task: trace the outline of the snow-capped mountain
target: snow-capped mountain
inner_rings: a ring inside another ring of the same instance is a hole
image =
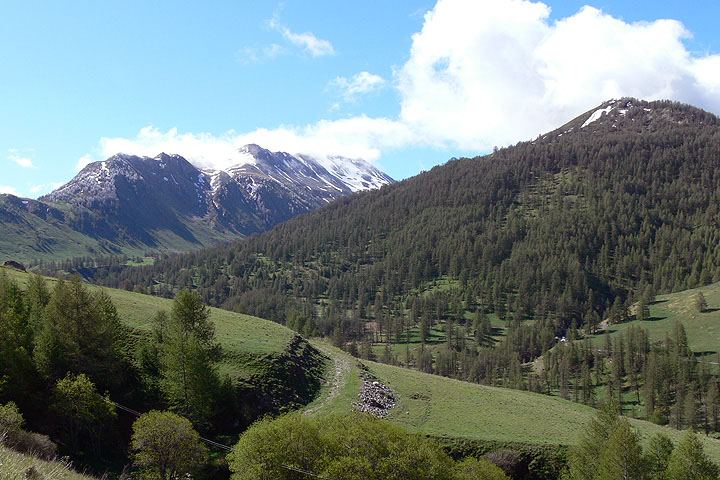
[[[281,152],[271,152],[256,145],[247,145],[239,150],[241,162],[231,167],[217,170],[199,168],[181,156],[162,153],[153,158],[121,154],[87,165],[71,181],[33,203],[64,212],[63,223],[74,231],[111,244],[109,250],[150,249],[189,250],[267,230],[278,223],[326,204],[339,197],[358,191],[372,189],[393,182],[391,178],[366,162],[338,157],[319,159],[309,155],[292,155]]]

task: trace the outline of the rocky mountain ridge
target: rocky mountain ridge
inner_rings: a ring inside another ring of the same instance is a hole
[[[0,207],[0,218],[9,223],[5,228],[0,220],[0,230],[30,225],[51,215],[54,229],[65,226],[92,239],[91,244],[103,240],[87,254],[114,253],[129,250],[157,250],[186,251],[264,231],[281,222],[324,205],[342,196],[392,183],[392,179],[367,162],[336,157],[320,160],[308,155],[292,155],[282,152],[271,152],[256,145],[247,145],[238,151],[247,162],[219,170],[199,168],[180,155],[162,153],[153,158],[119,153],[101,162],[93,162],[82,169],[71,181],[37,200],[19,199],[10,195]],[[61,251],[64,234],[56,231],[41,241],[45,247],[30,244],[28,252],[20,255],[24,260],[34,249],[40,253]],[[26,219],[25,215],[33,215],[32,221]],[[77,239],[67,241],[77,243]]]

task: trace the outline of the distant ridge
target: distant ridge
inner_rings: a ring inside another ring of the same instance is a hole
[[[36,201],[7,195],[0,196],[0,230],[7,242],[0,241],[0,256],[22,260],[41,257],[59,259],[75,256],[125,252],[136,254],[147,251],[189,251],[264,231],[276,224],[319,207],[349,193],[376,188],[394,182],[391,178],[364,161],[335,157],[320,160],[308,155],[295,156],[282,152],[271,152],[256,145],[247,145],[238,151],[246,162],[222,170],[200,169],[180,155],[162,153],[153,158],[119,153],[101,162],[93,162],[82,169],[71,181]]]

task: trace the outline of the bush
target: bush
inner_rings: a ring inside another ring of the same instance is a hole
[[[455,465],[455,478],[459,480],[504,480],[509,478],[499,467],[487,460],[479,460],[472,457],[468,457]]]
[[[24,422],[22,415],[14,402],[10,402],[5,405],[0,405],[0,436],[11,437],[16,434],[16,432],[20,430]]]
[[[411,434],[399,427],[369,415],[362,414],[313,418],[294,413],[274,419],[267,418],[257,422],[244,433],[228,458],[234,480],[253,479],[279,480],[300,478],[292,468],[332,478],[373,480],[379,479],[490,480],[506,478],[500,469],[486,461],[471,460],[457,466],[436,441],[421,435]]]
[[[48,436],[22,430],[22,426],[24,422],[22,415],[16,405],[12,402],[5,405],[0,405],[0,442],[10,448],[18,452],[23,453],[30,454],[39,458],[49,460],[54,459],[57,455],[57,446]]]
[[[28,454],[44,460],[54,460],[57,456],[57,446],[47,435],[43,435],[38,433],[21,430],[16,437],[14,443],[10,447],[18,452]]]
[[[152,411],[142,415],[133,425],[133,433],[131,441],[134,464],[142,470],[142,478],[164,480],[178,477],[195,470],[205,462],[207,455],[206,450],[200,439],[199,434],[194,430],[190,421],[185,418],[170,412]]]

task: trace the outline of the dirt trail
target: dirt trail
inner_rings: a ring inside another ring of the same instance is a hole
[[[317,404],[310,408],[306,409],[303,413],[307,415],[313,414],[319,410],[338,395],[339,391],[343,388],[347,381],[347,376],[351,365],[349,360],[343,355],[338,354],[330,349],[322,345],[314,344],[315,347],[330,358],[334,365],[332,377],[329,381],[330,383],[330,389]]]

